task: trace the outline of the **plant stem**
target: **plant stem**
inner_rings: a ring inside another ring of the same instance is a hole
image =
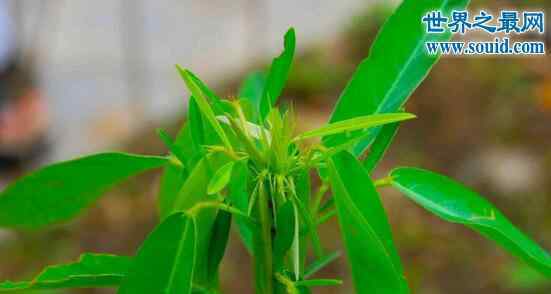
[[[258,197],[256,204],[259,224],[254,243],[255,251],[256,290],[257,294],[273,294],[273,271],[272,264],[273,260],[272,253],[272,241],[271,230],[272,224],[269,205],[269,196],[265,188],[265,177],[259,178]]]
[[[314,196],[313,204],[312,205],[311,210],[317,218],[318,217],[319,209],[322,200],[325,194],[329,188],[329,184],[326,182],[322,182],[322,183],[317,192]]]
[[[392,184],[392,178],[391,176],[387,176],[387,177],[376,180],[373,183],[375,187],[383,187],[388,186]]]

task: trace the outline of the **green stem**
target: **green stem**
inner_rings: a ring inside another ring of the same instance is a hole
[[[316,226],[318,226],[324,223],[331,218],[337,214],[337,210],[335,209],[334,209],[321,216],[317,219]]]
[[[271,226],[272,227],[269,205],[269,195],[268,195],[264,185],[265,178],[261,178],[259,183],[258,192],[258,197],[256,204],[258,216],[259,226],[255,242],[255,254],[256,290],[257,294],[273,294],[273,267]]]
[[[319,209],[321,202],[323,198],[329,187],[329,185],[327,182],[323,182],[321,186],[319,188],[317,192],[314,197],[314,200],[312,205],[311,210],[317,218],[318,217]]]
[[[388,177],[382,178],[377,180],[373,183],[375,187],[381,187],[390,186],[392,183],[392,177],[390,176],[386,176]]]
[[[276,272],[275,277],[278,281],[279,282],[284,285],[288,294],[297,294],[299,293],[293,282],[294,281],[292,281],[283,275],[279,273],[277,273]]]

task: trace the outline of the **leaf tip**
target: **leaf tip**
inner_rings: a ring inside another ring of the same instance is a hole
[[[294,27],[290,27],[287,31],[284,36],[284,46],[286,50],[293,49],[293,51],[295,46],[296,40],[296,35]]]

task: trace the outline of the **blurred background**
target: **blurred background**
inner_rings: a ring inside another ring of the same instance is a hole
[[[240,80],[251,70],[265,69],[281,49],[283,34],[290,25],[297,30],[297,54],[283,98],[296,106],[302,130],[321,125],[326,121],[339,94],[359,62],[366,57],[377,31],[398,1],[240,0],[166,0],[162,1],[128,0],[69,1],[63,0],[0,0],[0,182],[2,186],[28,171],[50,162],[108,149],[155,154],[167,153],[155,134],[155,128],[162,127],[175,133],[185,119],[188,93],[173,68],[176,63],[189,67],[222,96],[236,95]],[[485,195],[517,225],[545,248],[551,249],[551,59],[548,55],[535,57],[444,57],[410,99],[406,108],[419,118],[404,125],[375,176],[381,176],[397,165],[414,165],[438,171],[458,179]],[[551,283],[468,229],[441,221],[391,190],[381,190],[382,196],[413,293],[495,293],[500,294],[551,293]],[[131,255],[157,221],[154,205],[159,174],[152,171],[118,186],[76,221],[39,232],[18,232],[0,229],[0,280],[31,278],[45,265],[73,261],[84,251]],[[233,235],[222,269],[223,286],[227,293],[252,293],[250,258]],[[551,12],[549,0],[509,1],[474,1],[470,10],[512,8],[519,11],[536,9]],[[328,288],[314,293],[353,293],[345,259],[341,258],[319,276],[324,277],[344,277],[345,285],[339,288]],[[330,250],[342,247],[336,222],[329,222],[322,227],[322,237]],[[106,289],[32,293],[115,293]],[[547,51],[551,46],[551,27],[547,24],[546,34],[534,37],[546,40]]]

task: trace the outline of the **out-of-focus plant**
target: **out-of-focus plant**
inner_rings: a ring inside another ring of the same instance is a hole
[[[402,111],[405,101],[423,79],[438,58],[424,54],[423,43],[428,40],[447,40],[450,34],[427,35],[418,21],[426,11],[439,9],[448,15],[451,10],[465,8],[467,0],[418,2],[406,0],[386,22],[372,48],[369,57],[363,61],[342,93],[327,126],[295,135],[295,117],[291,107],[275,107],[292,64],[295,46],[294,29],[285,34],[284,52],[274,60],[266,77],[256,74],[246,79],[236,100],[222,100],[188,69],[176,67],[191,94],[188,121],[174,140],[161,129],[159,135],[171,153],[166,156],[148,156],[119,153],[103,153],[52,165],[25,176],[6,188],[0,197],[0,226],[18,229],[37,229],[72,218],[96,200],[106,189],[125,178],[147,170],[162,167],[164,171],[158,200],[160,223],[148,236],[133,258],[103,254],[84,254],[77,263],[48,267],[32,281],[1,283],[1,291],[32,289],[88,287],[119,287],[118,293],[220,293],[219,266],[224,254],[232,222],[236,222],[241,239],[254,259],[256,293],[309,293],[311,287],[340,285],[341,280],[312,278],[319,270],[340,256],[338,252],[326,252],[319,238],[318,226],[334,216],[338,219],[357,293],[408,293],[409,289],[377,189],[392,186],[427,210],[447,221],[462,224],[485,236],[545,275],[551,275],[551,256],[513,226],[501,212],[481,196],[447,177],[420,168],[400,167],[392,170],[388,176],[374,181],[370,175],[388,148],[400,123],[415,116]],[[315,174],[322,183],[317,191],[312,192],[310,179]],[[315,259],[309,263],[307,258],[310,247]],[[315,137],[322,138],[320,143],[310,142]],[[362,155],[368,148],[369,152],[365,159]]]

